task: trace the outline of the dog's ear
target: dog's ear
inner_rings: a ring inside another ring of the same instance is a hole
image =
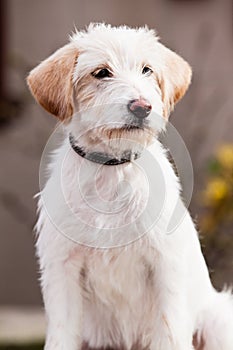
[[[192,72],[190,65],[182,58],[174,52],[167,48],[162,44],[158,43],[161,49],[163,64],[160,75],[159,80],[160,87],[162,92],[162,96],[164,105],[164,114],[166,118],[168,118],[175,105],[184,95],[187,90],[190,83],[191,82]]]
[[[27,82],[34,97],[46,110],[60,119],[65,120],[69,119],[73,113],[73,86],[72,81],[74,68],[78,55],[78,49],[71,43],[62,47],[32,70],[27,78]]]

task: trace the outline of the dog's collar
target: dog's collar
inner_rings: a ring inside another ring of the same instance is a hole
[[[106,153],[100,152],[85,152],[84,149],[76,144],[74,136],[73,136],[70,132],[69,137],[70,144],[73,150],[80,156],[84,158],[93,162],[105,165],[118,165],[126,163],[139,158],[141,154],[137,153],[132,153],[131,151],[127,151],[123,153],[122,157],[119,159],[112,156]]]

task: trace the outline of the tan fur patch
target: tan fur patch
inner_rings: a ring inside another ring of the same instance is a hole
[[[186,92],[191,81],[192,72],[191,68],[187,62],[182,58],[174,52],[167,48],[161,45],[163,51],[164,57],[164,67],[158,80],[159,84],[162,94],[162,99],[164,103],[164,116],[167,120],[170,113],[173,109],[175,104],[183,97]]]
[[[107,130],[109,129],[103,130],[103,134],[105,134],[110,140],[113,139],[128,139],[135,142],[143,144],[148,144],[148,145],[152,143],[154,139],[154,133],[149,129],[136,129],[131,131],[123,128],[114,128],[116,129]]]
[[[72,44],[68,44],[55,52],[54,54],[44,61],[31,71],[27,79],[28,84],[33,95],[37,101],[39,103],[50,113],[63,120],[67,120],[72,116],[73,112],[72,80],[74,67],[78,56],[78,49]]]
[[[93,107],[95,99],[95,95],[96,91],[93,89],[88,89],[88,85],[89,87],[91,84],[91,82],[94,78],[90,75],[92,74],[88,74],[79,79],[77,84],[75,87],[75,96],[78,100],[79,101],[79,105],[81,108],[81,110],[79,110],[80,113],[83,107],[84,110]]]

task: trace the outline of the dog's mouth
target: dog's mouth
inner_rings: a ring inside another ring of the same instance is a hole
[[[122,138],[126,138],[133,139],[144,142],[145,139],[154,135],[154,132],[151,127],[149,123],[149,121],[141,120],[135,120],[128,122],[128,121],[121,125],[119,125],[110,129],[106,129],[105,132],[110,139],[116,138],[117,139]]]
[[[138,130],[137,131],[148,129],[149,125],[149,124],[148,120],[142,120],[138,119],[140,120],[133,120],[132,122],[126,123],[121,127],[121,130],[130,131]]]
[[[137,125],[130,125],[127,124],[123,125],[120,129],[124,131],[129,131],[140,130],[144,130],[144,126],[142,125],[143,126]]]
[[[121,126],[105,130],[104,133],[107,138],[111,143],[113,139],[117,141],[117,147],[119,147],[119,140],[122,140],[122,145],[124,149],[125,143],[129,142],[129,147],[133,146],[137,148],[139,145],[143,145],[143,147],[145,147],[153,142],[155,135],[155,134],[154,130],[150,127],[149,123],[125,123],[121,125]]]

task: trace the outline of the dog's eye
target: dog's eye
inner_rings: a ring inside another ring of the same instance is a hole
[[[93,72],[92,74],[95,78],[100,79],[106,78],[108,77],[112,77],[112,73],[106,68],[102,69],[97,71],[98,72]]]
[[[152,69],[148,66],[144,66],[142,70],[142,74],[147,75],[151,75],[153,73]]]

